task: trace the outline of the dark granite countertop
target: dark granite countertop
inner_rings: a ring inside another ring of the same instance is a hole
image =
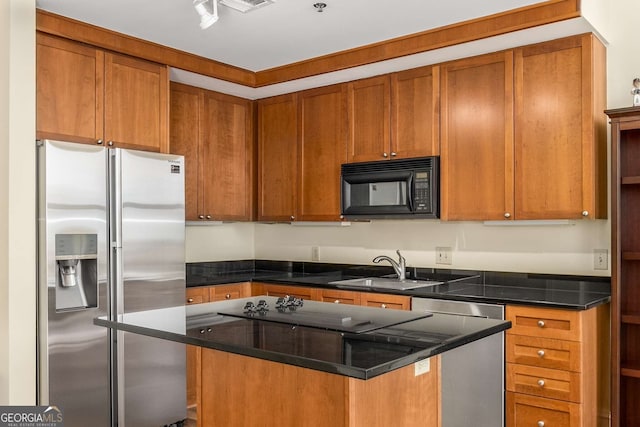
[[[368,276],[381,276],[393,273],[391,268],[378,266],[249,260],[247,261],[235,261],[187,264],[187,287],[253,281],[282,284],[387,293],[416,297],[503,304],[519,304],[568,309],[585,310],[610,301],[610,278],[603,277],[537,274],[413,268],[407,268],[410,278],[437,280],[445,284],[409,290],[396,290],[367,288],[330,284],[330,282]]]
[[[100,318],[94,320],[97,325],[177,342],[219,350],[366,380],[508,329],[511,324],[507,321],[442,314],[438,314],[362,333],[352,333],[323,328],[299,326],[256,319],[247,319],[218,314],[233,308],[243,307],[246,302],[265,298],[272,308],[276,298],[262,296],[234,300],[124,314],[115,322]],[[359,306],[357,310],[364,311],[372,315],[389,311]],[[311,307],[322,306],[336,310],[336,304],[317,302]]]

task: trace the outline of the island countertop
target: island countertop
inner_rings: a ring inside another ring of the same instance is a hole
[[[158,338],[267,360],[365,380],[375,377],[508,329],[512,324],[508,321],[443,314],[427,314],[425,318],[416,312],[396,312],[411,317],[399,323],[389,320],[387,325],[383,322],[361,332],[350,332],[330,324],[326,327],[306,326],[294,319],[286,322],[262,320],[259,315],[248,319],[220,313],[242,310],[246,303],[264,300],[272,310],[278,298],[265,296],[247,298],[123,314],[116,320],[108,320],[102,317],[94,320],[97,325]],[[338,307],[333,303],[305,302],[305,307],[310,310],[330,309],[334,312],[340,309],[349,309],[344,306]],[[374,316],[378,313],[388,316],[392,310],[363,307],[358,307],[356,316]],[[351,312],[346,318],[351,321]]]

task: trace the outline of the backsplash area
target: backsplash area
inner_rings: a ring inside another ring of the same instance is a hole
[[[395,257],[395,250],[400,248],[407,261],[407,266],[472,270],[601,276],[610,277],[610,266],[605,270],[594,270],[594,249],[610,249],[609,222],[604,220],[574,221],[551,225],[537,222],[495,225],[478,222],[444,222],[433,220],[407,220],[403,221],[379,221],[333,225],[308,223],[303,225],[248,223],[232,223],[213,226],[187,226],[186,262],[196,262],[253,259],[359,264],[372,264],[373,257],[384,254]],[[436,264],[436,247],[451,248],[451,265]]]

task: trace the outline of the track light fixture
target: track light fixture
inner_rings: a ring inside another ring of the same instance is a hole
[[[201,20],[200,22],[200,26],[203,30],[208,28],[215,23],[218,19],[217,0],[211,0],[212,6],[212,11],[209,11],[206,5],[210,0],[193,0],[193,4],[196,11],[200,16]]]

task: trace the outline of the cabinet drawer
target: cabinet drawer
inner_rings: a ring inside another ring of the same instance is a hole
[[[581,403],[581,374],[573,372],[507,363],[507,390],[509,391],[549,398],[563,400],[577,403]]]
[[[225,300],[241,298],[250,296],[250,282],[245,282],[247,283],[243,283],[228,285],[223,285],[211,286],[209,289],[209,299],[211,302]]]
[[[323,302],[329,302],[343,304],[360,305],[360,293],[351,291],[347,291],[327,289],[323,289],[321,292],[320,299]]]
[[[186,288],[186,304],[197,304],[202,303],[209,302],[209,288],[205,286],[201,287]]]
[[[361,305],[372,307],[393,309],[406,310],[410,310],[410,298],[405,296],[385,294],[365,293],[361,293],[360,297]]]
[[[278,297],[291,296],[296,298],[300,298],[304,300],[318,300],[319,289],[300,286],[277,285],[273,284],[264,284],[261,293],[270,296]]]
[[[506,356],[507,362],[533,366],[577,372],[582,372],[581,343],[574,341],[568,341],[519,335],[507,334],[506,339]]]
[[[507,407],[506,422],[508,427],[582,427],[581,405],[562,401],[547,399],[510,392],[507,392]]]
[[[507,306],[506,311],[506,319],[512,322],[512,328],[507,331],[508,334],[521,335],[528,335],[536,337],[561,339],[575,341],[579,341],[581,337],[582,312],[556,309],[548,309],[514,306]]]

